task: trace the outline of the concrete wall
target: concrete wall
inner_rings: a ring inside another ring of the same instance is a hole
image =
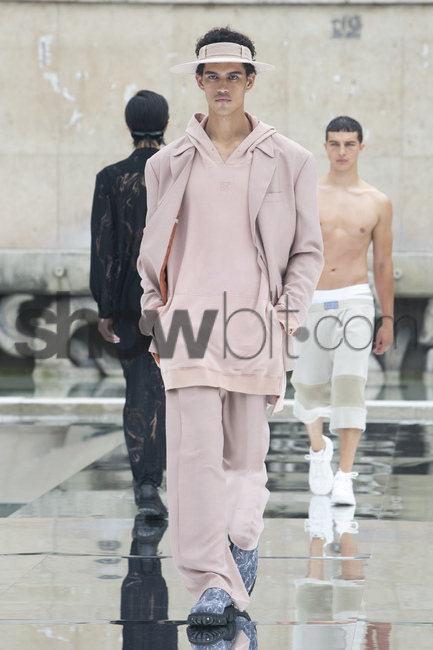
[[[421,286],[420,295],[429,295],[431,281],[425,273],[432,268],[433,214],[433,2],[421,3],[409,2],[369,4],[346,3],[218,4],[113,3],[0,2],[0,215],[1,223],[0,248],[6,253],[4,267],[13,263],[13,277],[0,274],[0,292],[15,282],[19,289],[20,267],[30,274],[25,253],[35,250],[55,255],[53,274],[58,268],[58,251],[81,252],[87,260],[89,243],[89,218],[95,173],[103,166],[128,155],[132,147],[122,119],[125,102],[139,88],[149,88],[166,95],[172,110],[168,141],[181,135],[191,114],[206,107],[193,78],[169,74],[169,65],[194,59],[195,40],[213,25],[229,24],[253,36],[259,59],[276,64],[276,72],[259,76],[246,104],[248,110],[315,153],[321,174],[328,169],[322,145],[326,123],[334,116],[347,113],[360,120],[365,130],[367,145],[361,160],[361,175],[390,196],[395,207],[395,250],[407,264],[401,282],[410,275],[408,295]],[[14,249],[24,254],[18,267]]]

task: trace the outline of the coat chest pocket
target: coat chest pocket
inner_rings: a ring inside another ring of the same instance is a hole
[[[282,192],[269,192],[264,196],[263,200],[263,204],[272,202],[276,202],[281,201],[282,197]]]

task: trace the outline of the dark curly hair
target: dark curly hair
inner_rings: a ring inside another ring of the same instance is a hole
[[[217,27],[210,30],[202,37],[197,42],[195,52],[197,57],[201,48],[212,43],[223,43],[221,42],[235,43],[247,47],[250,51],[253,59],[255,58],[256,52],[253,41],[247,36],[227,26],[228,27]],[[243,63],[247,77],[257,73],[253,64]],[[204,69],[204,64],[199,64],[195,73],[202,77]]]
[[[351,117],[345,116],[340,116],[331,120],[328,125],[326,129],[326,142],[328,139],[328,132],[356,132],[358,136],[358,140],[361,145],[363,138],[363,133],[362,128],[359,122]]]

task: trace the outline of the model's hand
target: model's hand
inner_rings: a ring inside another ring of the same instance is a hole
[[[373,351],[376,355],[380,355],[387,351],[393,342],[393,321],[387,319],[382,325],[379,329],[376,334],[376,339],[374,344]]]
[[[280,323],[283,333],[283,340],[287,334],[290,335],[296,336],[296,333],[299,328],[299,322],[297,316],[293,313],[289,313],[287,318],[287,313],[283,310],[279,312],[277,308],[277,317]],[[286,325],[287,327],[287,333],[286,330]],[[279,315],[282,314],[282,316]]]
[[[160,366],[160,355],[156,353],[151,353],[154,359],[158,366],[159,368]]]
[[[113,323],[112,318],[103,319],[105,318],[99,318],[98,329],[103,338],[108,342],[115,343],[119,343],[120,339],[115,333],[113,329]]]
[[[300,326],[298,319],[296,315],[292,313],[289,314],[288,323],[288,334],[294,336],[296,336],[298,330]]]

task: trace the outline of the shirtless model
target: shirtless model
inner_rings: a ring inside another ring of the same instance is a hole
[[[295,341],[295,352],[298,358],[292,380],[295,390],[294,414],[306,425],[311,445],[307,458],[310,462],[309,481],[312,493],[326,495],[332,490],[331,503],[355,505],[352,482],[357,475],[352,469],[356,451],[365,423],[366,416],[364,392],[373,333],[374,308],[372,295],[368,284],[367,251],[372,241],[374,280],[383,316],[381,325],[377,332],[373,350],[374,354],[383,354],[393,342],[393,309],[392,206],[388,197],[358,177],[357,163],[359,155],[365,146],[362,142],[362,128],[358,122],[348,117],[337,117],[327,126],[325,147],[330,161],[330,171],[318,181],[319,210],[324,246],[325,265],[304,325],[306,341]],[[330,418],[330,432],[340,434],[340,464],[335,478],[330,463],[333,453],[332,440],[322,434],[324,416]]]

